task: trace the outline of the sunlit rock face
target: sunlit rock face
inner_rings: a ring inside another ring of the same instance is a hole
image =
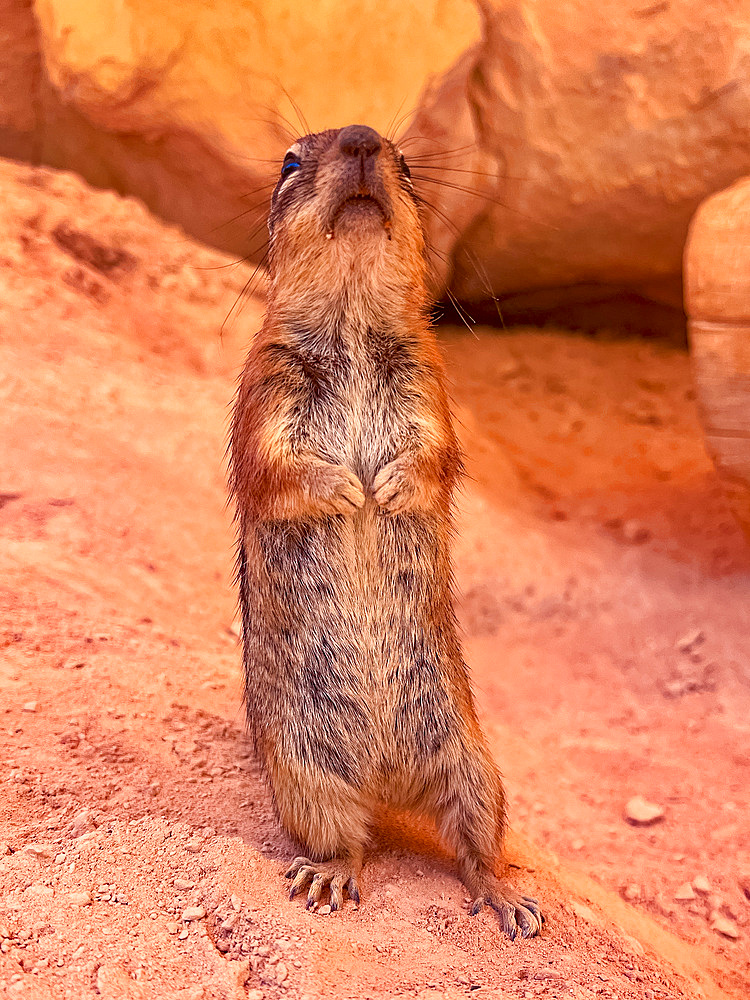
[[[441,0],[412,6],[387,0],[363,8],[352,0],[331,0],[323,5],[291,0],[185,0],[179,3],[157,3],[149,0],[0,0],[0,44],[13,60],[0,68],[0,152],[76,170],[93,183],[137,195],[163,217],[182,223],[191,233],[243,256],[260,244],[270,186],[291,134],[328,127],[364,120],[384,131],[415,106],[428,75],[444,71],[479,34],[479,16],[470,0]],[[249,237],[260,226],[259,239]]]

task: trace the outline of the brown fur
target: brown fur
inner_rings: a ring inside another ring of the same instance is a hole
[[[310,883],[309,906],[329,887],[334,910],[342,904],[344,887],[358,900],[357,878],[372,819],[383,803],[432,817],[456,851],[461,876],[479,906],[486,901],[496,908],[508,933],[536,934],[542,925],[537,905],[498,881],[493,870],[501,852],[505,813],[504,789],[478,724],[454,618],[450,553],[452,494],[461,472],[461,459],[450,415],[442,363],[427,316],[424,243],[417,205],[401,153],[371,130],[358,126],[304,137],[287,154],[293,165],[274,193],[271,212],[271,284],[265,325],[251,346],[235,406],[231,444],[231,483],[239,523],[239,570],[248,717],[284,826],[316,859],[336,858],[332,866],[298,858],[289,870],[293,894]]]

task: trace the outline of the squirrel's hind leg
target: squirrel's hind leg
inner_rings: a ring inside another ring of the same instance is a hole
[[[444,784],[444,793],[435,804],[435,816],[442,834],[455,848],[460,876],[473,899],[471,914],[477,914],[486,902],[497,912],[504,931],[514,940],[519,930],[523,937],[535,937],[541,930],[543,918],[537,901],[518,892],[495,875],[495,866],[501,858],[505,820],[505,798],[500,775],[483,741],[473,740],[465,745],[459,755],[449,761],[449,775]]]
[[[290,834],[302,845],[307,855],[293,859],[285,877],[292,880],[289,892],[290,899],[307,888],[307,908],[320,901],[325,891],[329,891],[331,911],[341,909],[345,892],[353,902],[359,903],[359,881],[365,846],[369,837],[371,810],[359,791],[337,776],[317,768],[306,766],[272,774],[274,796],[281,821]]]

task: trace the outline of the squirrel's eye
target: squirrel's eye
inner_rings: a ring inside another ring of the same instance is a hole
[[[284,161],[281,171],[281,177],[286,178],[296,171],[300,169],[301,164],[297,159],[291,156]]]
[[[400,157],[400,169],[403,174],[407,179],[411,179],[411,172],[406,160],[403,154]]]

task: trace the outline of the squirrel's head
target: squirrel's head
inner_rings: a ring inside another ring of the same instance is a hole
[[[420,306],[424,297],[425,255],[424,236],[406,159],[396,146],[373,129],[363,125],[351,125],[344,128],[307,135],[298,140],[287,150],[272,198],[269,219],[270,242],[269,259],[272,291],[301,300],[323,301],[327,294],[392,300],[416,295]]]

